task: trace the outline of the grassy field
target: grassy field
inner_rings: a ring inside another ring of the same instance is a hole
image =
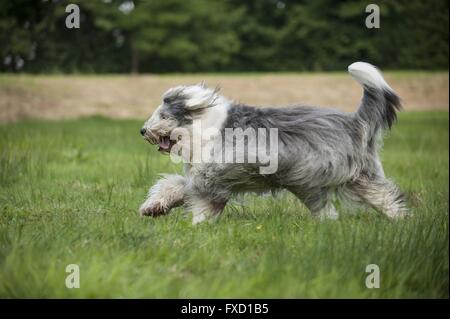
[[[0,125],[0,297],[148,297],[152,298],[179,297],[295,297],[306,298],[355,297],[359,298],[390,297],[448,297],[449,279],[448,215],[449,167],[448,147],[449,119],[448,112],[401,113],[399,122],[386,140],[383,157],[386,173],[394,178],[408,194],[414,217],[406,220],[391,221],[374,212],[364,212],[358,215],[344,215],[340,220],[320,222],[311,218],[302,204],[288,194],[281,194],[277,198],[249,196],[230,205],[217,222],[191,226],[190,216],[178,209],[170,215],[155,219],[138,216],[137,209],[159,172],[180,172],[181,168],[140,139],[139,132],[142,122],[133,120],[111,120],[98,117],[60,121],[21,121]],[[367,264],[378,264],[381,274],[381,286],[378,290],[365,288],[366,268]],[[79,264],[82,286],[78,289],[65,288],[66,268],[67,264]]]

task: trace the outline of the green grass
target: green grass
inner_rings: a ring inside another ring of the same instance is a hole
[[[218,221],[192,227],[189,215],[178,209],[170,215],[156,219],[139,217],[137,211],[149,187],[161,172],[181,172],[181,167],[171,163],[168,157],[159,154],[139,137],[140,121],[124,121],[95,118],[55,122],[43,121],[27,121],[0,125],[0,297],[148,297],[152,298],[179,297],[241,297],[288,298],[345,297],[368,298],[431,297],[448,298],[449,264],[448,257],[448,167],[448,113],[443,112],[401,114],[400,121],[386,140],[382,156],[387,175],[393,177],[408,195],[414,215],[408,220],[391,221],[374,212],[343,216],[340,220],[320,222],[311,218],[305,208],[289,194],[282,194],[275,198],[250,196],[228,207]],[[69,264],[79,264],[81,274],[81,289],[65,288],[65,267]],[[366,265],[373,263],[379,266],[381,274],[381,286],[378,290],[365,288]]]

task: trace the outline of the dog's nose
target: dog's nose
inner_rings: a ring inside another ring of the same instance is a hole
[[[142,128],[140,129],[140,133],[143,137],[145,135],[146,131],[146,129],[144,128]]]

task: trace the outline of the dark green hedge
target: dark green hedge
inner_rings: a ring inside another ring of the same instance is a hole
[[[102,73],[141,72],[196,72],[344,70],[348,64],[356,60],[365,60],[381,66],[385,69],[448,69],[448,0],[416,0],[378,1],[380,9],[380,29],[369,29],[365,27],[367,1],[303,0],[147,0],[107,0],[75,1],[53,0],[43,1],[13,0],[0,2],[0,70],[4,72],[93,72]],[[67,14],[64,9],[68,3],[78,3],[81,13],[81,29],[67,29],[64,24]],[[127,13],[121,10],[127,6],[134,9]]]

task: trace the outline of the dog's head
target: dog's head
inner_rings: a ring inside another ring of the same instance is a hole
[[[227,100],[218,94],[218,89],[210,89],[204,83],[190,86],[179,86],[168,90],[163,96],[163,102],[157,108],[146,122],[140,132],[143,137],[152,144],[159,145],[159,151],[170,152],[171,148],[177,141],[170,138],[173,131],[178,128],[184,128],[191,132],[192,124],[194,119],[200,119],[206,127],[222,125],[227,113],[228,104]]]

